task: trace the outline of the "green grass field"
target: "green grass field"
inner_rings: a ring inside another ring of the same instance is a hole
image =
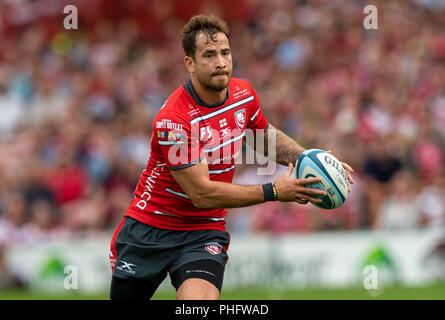
[[[221,300],[445,300],[445,284],[439,284],[426,287],[396,287],[386,288],[378,292],[373,293],[361,288],[337,289],[316,289],[294,290],[284,290],[260,288],[246,288],[235,290],[224,290],[221,296]],[[108,300],[108,292],[91,295],[92,294],[83,294],[74,290],[56,294],[22,291],[0,291],[0,300]],[[171,291],[160,291],[155,294],[153,299],[158,300],[168,300],[175,299],[175,293],[172,289]]]

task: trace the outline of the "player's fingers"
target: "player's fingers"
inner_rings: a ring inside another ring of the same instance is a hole
[[[355,172],[354,171],[347,163],[343,162],[341,162],[342,166],[346,169],[345,170],[351,173]]]
[[[301,204],[306,204],[310,201],[307,200],[303,200],[305,199],[299,198],[298,197],[294,200],[298,203]]]
[[[324,196],[326,195],[326,191],[313,188],[307,188],[303,187],[305,188],[300,188],[298,191],[298,193],[302,193],[308,195],[317,195]]]
[[[320,178],[314,177],[312,178],[296,179],[296,184],[299,185],[305,185],[315,183],[321,182],[322,179]]]
[[[350,166],[346,163],[345,162],[341,162],[342,165],[345,169],[346,170],[352,173],[354,172],[354,171],[351,166]],[[327,152],[334,156],[335,156],[331,150],[328,150]]]
[[[346,172],[347,176],[347,178],[350,184],[354,184],[354,182],[352,176],[349,172]]]
[[[292,173],[293,168],[293,164],[291,163],[289,163],[288,168],[285,173],[286,175],[290,176]]]
[[[323,202],[322,201],[322,199],[318,198],[316,198],[309,196],[305,194],[299,194],[296,196],[302,199],[305,200],[312,202],[319,203]]]

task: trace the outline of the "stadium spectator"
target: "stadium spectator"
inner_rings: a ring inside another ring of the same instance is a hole
[[[377,228],[388,229],[410,229],[414,228],[420,224],[420,209],[418,204],[416,195],[418,192],[414,183],[414,177],[409,171],[399,171],[392,179],[388,189],[390,195],[386,197],[380,206],[375,225]]]
[[[445,178],[444,174],[440,174],[435,176],[430,184],[427,184],[421,189],[417,199],[417,203],[420,211],[420,224],[423,226],[427,226],[435,228],[439,228],[445,226]]]
[[[26,285],[25,281],[19,276],[12,271],[8,265],[7,260],[5,256],[5,252],[4,248],[0,245],[0,290],[13,289],[23,289]]]

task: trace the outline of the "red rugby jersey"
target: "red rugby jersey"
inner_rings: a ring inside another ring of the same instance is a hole
[[[147,165],[143,171],[134,193],[134,197],[125,215],[130,216],[144,223],[158,228],[176,230],[187,230],[208,229],[225,230],[224,216],[228,213],[223,208],[213,209],[197,208],[171,175],[170,170],[179,170],[193,165],[206,158],[211,180],[231,183],[234,176],[235,162],[241,151],[243,138],[247,129],[265,129],[268,124],[262,113],[257,95],[249,83],[243,79],[231,78],[225,100],[217,105],[205,105],[197,95],[190,79],[178,88],[167,100],[154,119],[150,153]]]

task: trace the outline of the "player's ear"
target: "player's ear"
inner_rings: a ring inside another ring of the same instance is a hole
[[[195,62],[193,58],[189,56],[185,56],[184,58],[184,62],[187,69],[187,70],[191,73],[195,72]]]

